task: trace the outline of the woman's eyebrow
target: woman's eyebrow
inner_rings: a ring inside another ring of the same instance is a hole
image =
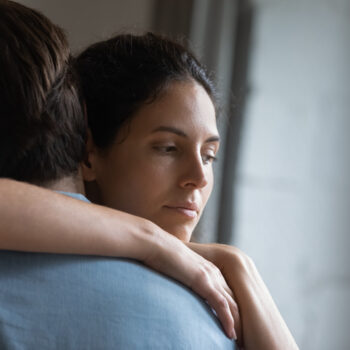
[[[160,126],[152,130],[152,133],[161,132],[168,132],[173,133],[179,136],[181,136],[186,138],[189,136],[186,133],[179,129],[174,127],[166,126]]]
[[[205,140],[205,143],[218,142],[220,142],[220,137],[218,136],[212,136]]]
[[[188,138],[188,135],[183,131],[175,127],[167,126],[160,126],[152,130],[152,133],[161,132],[168,132],[173,133],[179,136],[186,138]],[[220,141],[220,137],[217,135],[213,136],[212,136],[205,140],[205,143],[214,142],[218,142]]]

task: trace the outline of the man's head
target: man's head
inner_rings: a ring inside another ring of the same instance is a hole
[[[67,40],[61,29],[52,23],[40,13],[15,2],[0,0],[0,177],[6,177],[42,185],[48,184],[61,179],[75,174],[84,156],[85,148],[86,127],[83,114],[82,101],[73,71],[70,65],[70,52]]]

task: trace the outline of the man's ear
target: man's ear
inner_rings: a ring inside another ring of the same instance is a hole
[[[81,165],[82,171],[83,180],[88,182],[96,180],[96,157],[97,149],[93,141],[91,132],[89,129],[88,131],[86,147],[86,155],[84,160]]]

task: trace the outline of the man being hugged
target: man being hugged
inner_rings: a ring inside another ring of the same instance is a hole
[[[55,230],[62,232],[65,225],[64,217],[48,230],[44,239],[31,234],[17,242],[9,227],[8,243],[10,248],[12,239],[15,246],[22,246],[38,253],[27,253],[16,251],[0,251],[0,349],[229,349],[233,349],[233,343],[224,333],[218,321],[204,301],[181,284],[165,277],[132,260],[105,258],[83,255],[73,255],[77,252],[98,255],[99,251],[111,256],[118,256],[146,260],[143,249],[151,246],[152,235],[143,234],[143,244],[130,244],[128,252],[126,247],[137,235],[145,220],[86,203],[85,215],[96,216],[96,221],[108,231],[113,220],[116,224],[109,239],[97,240],[94,228],[75,236],[68,232],[64,242],[71,238],[72,255],[44,254],[39,252],[50,251]],[[0,177],[23,181],[63,193],[69,196],[88,202],[83,195],[83,184],[79,174],[79,165],[85,155],[86,127],[81,98],[75,76],[70,64],[70,53],[65,36],[61,30],[41,14],[17,3],[0,0]],[[74,209],[74,201],[67,197],[65,202],[61,194],[49,194],[57,196],[57,210],[64,206]],[[20,216],[16,225],[24,225],[26,217],[33,215],[31,204],[23,197],[27,212]],[[176,248],[177,255],[182,248],[186,254],[195,254],[174,238],[164,233]],[[79,227],[84,217],[77,213],[75,222],[68,222],[70,230],[79,232]],[[49,192],[34,190],[37,200],[45,203],[45,196]],[[56,240],[54,252],[60,252],[60,242]],[[159,228],[154,225],[152,229],[159,230],[159,237],[163,237]],[[175,277],[181,273],[174,271],[170,276]],[[22,188],[18,183],[19,197]],[[178,278],[185,283],[187,278]],[[111,254],[106,253],[108,245]],[[128,222],[138,223],[129,226]]]

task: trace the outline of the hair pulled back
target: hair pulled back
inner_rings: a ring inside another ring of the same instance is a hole
[[[214,100],[214,87],[204,68],[190,51],[179,43],[152,33],[142,35],[124,34],[118,35],[108,40],[90,46],[76,58],[76,69],[80,77],[82,88],[86,103],[89,124],[95,144],[101,149],[106,149],[112,144],[120,127],[134,115],[140,107],[155,100],[166,88],[173,81],[189,81],[193,80],[202,85],[210,97]]]

